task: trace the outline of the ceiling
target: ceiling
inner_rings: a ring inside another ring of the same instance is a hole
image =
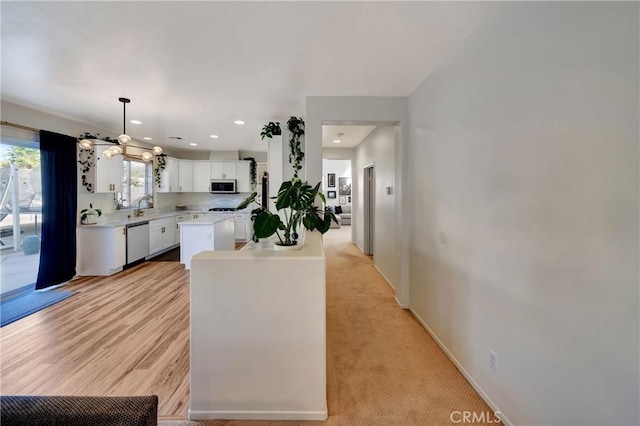
[[[112,138],[122,131],[122,106],[118,97],[128,97],[127,118],[142,121],[140,125],[127,124],[127,133],[139,140],[146,136],[163,146],[181,149],[208,150],[267,150],[259,136],[262,125],[270,121],[279,121],[284,125],[289,115],[305,116],[305,96],[407,96],[450,53],[497,11],[496,3],[414,2],[3,2],[1,8],[2,66],[1,96],[3,100],[87,123],[113,132]],[[239,119],[247,122],[242,127],[233,123]],[[182,141],[170,140],[171,136],[183,137]]]
[[[322,148],[354,148],[378,126],[372,125],[365,126],[361,125],[323,125],[322,129],[323,133]],[[338,143],[334,142],[337,140],[341,141]]]

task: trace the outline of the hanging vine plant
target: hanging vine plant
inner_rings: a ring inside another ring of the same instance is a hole
[[[301,137],[305,135],[304,126],[304,122],[303,118],[291,116],[287,123],[287,127],[290,133],[289,144],[290,148],[289,159],[289,163],[293,165],[294,173],[294,178],[298,178],[298,173],[302,168],[301,164],[305,154],[302,150],[301,145]]]
[[[154,170],[154,179],[157,186],[160,187],[162,182],[162,173],[166,168],[166,156],[165,154],[161,154],[156,157],[156,164]]]
[[[243,160],[251,161],[250,166],[250,174],[251,184],[254,189],[257,182],[257,163],[254,157],[244,157]]]
[[[108,137],[100,138],[100,134],[98,133],[92,134],[94,133],[87,132],[83,132],[78,138],[78,140],[87,139],[94,139],[112,143],[117,144],[119,143],[117,139],[113,139]]]
[[[263,141],[265,137],[270,138],[274,135],[281,135],[281,130],[280,123],[278,122],[269,122],[269,123],[263,126],[261,133],[261,138]]]
[[[93,183],[89,179],[89,173],[92,169],[95,163],[95,155],[93,149],[88,150],[80,149],[78,155],[78,162],[80,165],[81,183],[85,188],[88,192],[93,192]]]

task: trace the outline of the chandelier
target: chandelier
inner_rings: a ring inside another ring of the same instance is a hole
[[[133,138],[126,134],[126,105],[131,102],[129,98],[120,97],[119,100],[123,105],[123,132],[117,139],[118,145],[113,145],[102,154],[107,158],[113,158],[114,156],[121,155],[125,152],[127,146],[144,149],[148,148],[132,145],[130,144]],[[140,156],[142,160],[147,162],[152,161],[154,157],[162,154],[163,150],[160,146],[154,146],[151,150],[151,152],[147,151],[143,151]],[[84,138],[78,142],[79,147],[87,150],[92,149],[94,145],[106,145],[103,143],[94,143],[92,140]],[[109,142],[108,137],[106,142]]]

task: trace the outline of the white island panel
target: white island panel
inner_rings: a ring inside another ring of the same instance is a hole
[[[186,269],[190,269],[192,257],[199,252],[207,250],[235,250],[235,228],[233,215],[223,216],[212,216],[207,215],[197,219],[185,221],[179,223],[180,229],[180,258]]]
[[[325,420],[327,416],[326,391],[326,350],[325,261],[322,245],[322,236],[316,232],[306,234],[304,247],[297,251],[275,251],[270,248],[229,252],[205,251],[194,256],[191,261],[190,318],[190,419],[316,420]]]

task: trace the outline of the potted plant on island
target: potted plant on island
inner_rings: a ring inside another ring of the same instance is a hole
[[[102,213],[101,209],[93,208],[92,203],[90,203],[90,207],[88,209],[84,209],[80,211],[81,216],[80,218],[81,224],[88,225],[92,225],[97,223],[94,219],[94,215],[100,217]]]
[[[308,183],[296,178],[289,181],[283,182],[276,197],[276,209],[282,212],[283,219],[279,214],[270,212],[267,208],[260,206],[252,211],[253,231],[253,241],[258,242],[260,238],[267,238],[275,234],[279,241],[273,244],[275,249],[289,249],[300,248],[297,242],[299,225],[303,225],[305,229],[310,231],[317,230],[323,234],[329,230],[332,220],[337,223],[335,215],[326,207],[320,207],[315,204],[316,198],[320,198],[324,204],[326,200],[323,193],[319,191],[321,182],[313,187]],[[238,210],[246,208],[254,201],[258,193],[254,192],[237,207]]]

